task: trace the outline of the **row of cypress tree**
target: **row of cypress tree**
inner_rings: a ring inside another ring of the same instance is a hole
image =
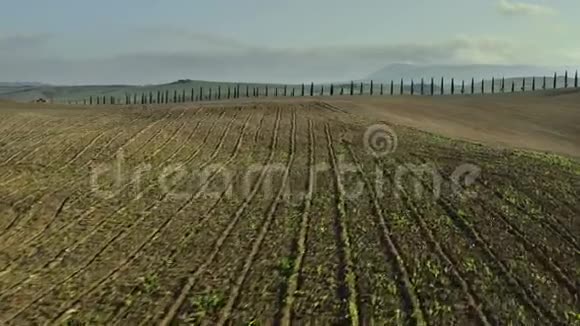
[[[250,97],[250,89],[252,97],[271,96],[272,88],[268,85],[261,87],[251,87],[247,85],[243,88],[238,84],[223,89],[220,85],[216,89],[199,87],[198,93],[193,87],[187,95],[186,89],[169,91],[170,90],[143,93],[139,94],[126,94],[123,100],[110,96],[92,96],[83,100],[84,104],[94,105],[109,104],[157,104],[180,103],[211,100],[232,99],[243,97]],[[330,84],[327,94],[323,84],[319,87],[319,91],[315,91],[315,84],[311,82],[307,93],[306,84],[302,84],[298,89],[299,95],[296,87],[286,85],[273,88],[273,96],[313,96],[317,95],[322,96],[326,94],[331,96],[348,94],[352,96],[356,94],[361,95],[365,94],[365,84],[361,82],[355,88],[355,84],[352,80],[349,85],[338,85]],[[418,86],[413,79],[409,86],[408,94],[435,95],[435,81],[432,77],[428,83],[422,78]],[[448,89],[451,95],[458,93],[465,94],[475,94],[475,78],[471,79],[469,92],[466,88],[466,84],[463,79],[458,89],[455,79],[452,78]],[[502,92],[515,92],[515,80],[511,78],[511,87],[508,91],[505,78],[498,80],[491,78],[491,93]],[[523,78],[520,88],[521,91],[538,90],[535,76],[531,81],[531,86],[527,89],[526,81],[530,78]],[[438,92],[441,96],[446,94],[446,83],[445,78],[440,79]],[[371,79],[367,94],[375,95],[375,84]],[[400,80],[398,94],[405,94],[404,78]],[[486,93],[486,80],[482,79],[480,85],[480,94]],[[579,88],[579,79],[577,70],[574,76],[574,88]],[[395,95],[395,84],[391,79],[389,91],[390,95]],[[555,72],[552,81],[551,88],[556,89],[558,76]],[[564,88],[569,88],[568,72],[564,74]],[[541,89],[548,89],[547,78],[543,76]],[[380,96],[385,94],[385,85],[381,83],[378,89]]]

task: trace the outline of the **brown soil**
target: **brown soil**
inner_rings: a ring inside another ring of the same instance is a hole
[[[73,107],[1,104],[0,115],[0,324],[198,324],[254,323],[383,324],[571,324],[578,321],[578,257],[580,253],[579,162],[565,157],[514,150],[510,147],[537,149],[578,156],[576,93],[552,97],[359,98],[242,101],[151,107]],[[398,137],[398,148],[384,157],[372,155],[363,137],[369,126],[380,125],[385,120]],[[483,146],[416,130],[423,129],[446,135],[502,146]],[[465,175],[478,171],[471,183]],[[548,132],[549,125],[559,132]],[[440,185],[440,196],[433,193]]]

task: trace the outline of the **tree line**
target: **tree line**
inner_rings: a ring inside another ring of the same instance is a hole
[[[350,84],[336,84],[324,85],[315,85],[314,83],[297,85],[269,86],[232,85],[225,87],[220,86],[216,88],[204,87],[176,90],[160,90],[129,94],[125,94],[124,98],[104,95],[98,96],[90,96],[82,100],[83,104],[93,105],[112,104],[160,104],[179,103],[256,97],[281,96],[287,97],[302,96],[308,96],[361,95],[365,94],[372,95],[436,95],[476,94],[476,81],[474,77],[469,81],[461,80],[460,85],[454,77],[449,80],[442,78],[437,81],[433,78],[426,80],[422,77],[419,84],[412,80],[407,85],[402,78],[396,91],[394,82],[377,84],[372,80],[368,83],[351,81]],[[504,78],[498,79],[492,77],[487,89],[485,79],[477,82],[480,88],[478,94],[488,94],[516,92],[516,79],[510,79],[511,83]],[[518,88],[523,92],[558,88],[558,76],[555,72],[552,81],[552,85],[548,84],[547,77],[531,77],[531,84],[527,86],[526,82],[529,78],[524,77]],[[579,83],[577,70],[573,79],[573,87],[578,89]],[[570,88],[567,70],[564,75],[564,88]],[[77,101],[69,101],[69,103],[80,103]]]

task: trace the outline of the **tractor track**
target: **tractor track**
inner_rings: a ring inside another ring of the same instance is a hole
[[[222,165],[220,170],[216,170],[212,174],[188,200],[179,207],[177,211],[171,214],[164,220],[160,226],[153,230],[150,235],[146,237],[144,241],[125,259],[118,265],[97,281],[90,285],[70,302],[60,307],[60,311],[52,321],[55,322],[65,315],[69,309],[73,309],[80,304],[83,298],[108,282],[112,281],[118,276],[121,271],[125,269],[142,254],[144,249],[155,240],[158,238],[159,234],[169,226],[175,216],[180,213],[192,203],[194,199],[198,199],[203,193],[205,187],[211,183],[215,177],[219,174],[221,170],[230,165],[237,157],[240,151],[245,133],[251,119],[253,115],[249,114],[245,121],[240,135],[235,146],[234,150],[229,158],[224,165]],[[161,203],[156,203],[147,209],[147,215],[151,214],[154,209]],[[208,163],[212,162],[216,157],[212,157]]]
[[[262,223],[258,236],[252,245],[252,249],[244,262],[242,270],[231,291],[227,302],[222,312],[217,325],[223,326],[229,321],[232,312],[240,294],[243,285],[251,268],[256,256],[258,253],[269,229],[277,209],[280,204],[288,179],[289,174],[294,162],[295,155],[296,131],[296,110],[294,109],[292,113],[291,137],[290,142],[289,155],[280,187],[271,204],[267,214]]]
[[[546,323],[556,325],[563,325],[561,319],[550,309],[543,304],[534,293],[517,278],[513,274],[505,261],[498,257],[496,253],[491,248],[489,244],[471,224],[467,219],[461,216],[450,202],[442,198],[438,198],[437,203],[443,210],[454,225],[459,230],[463,233],[465,237],[477,245],[483,252],[489,261],[493,263],[492,266],[510,285],[516,294],[524,304],[528,307],[540,318]],[[432,187],[421,179],[421,182],[426,189],[432,191]],[[413,172],[416,177],[420,179],[418,175]],[[398,163],[403,164],[400,160]]]
[[[55,290],[69,281],[82,273],[97,260],[98,257],[103,253],[115,242],[123,237],[130,232],[131,228],[140,223],[144,220],[147,214],[143,214],[135,221],[125,221],[116,234],[105,241],[104,245],[100,247],[98,251],[94,254],[78,268],[72,273],[68,275],[44,291],[38,292],[31,301],[23,305],[14,313],[3,322],[10,322],[19,316],[36,303],[41,300]],[[237,116],[235,114],[226,127],[214,151],[206,163],[201,166],[207,166],[213,161],[220,151],[229,132]],[[164,193],[161,197],[156,200],[154,204],[150,205],[145,212],[149,212],[168,197],[170,193]],[[103,220],[109,220],[111,216],[116,215],[127,210],[128,205],[124,205]],[[64,251],[71,252],[75,250],[70,248]],[[143,193],[153,187],[151,184]],[[141,198],[139,195],[134,198]],[[54,265],[51,267],[48,269],[53,269]]]
[[[192,270],[186,280],[182,288],[179,290],[175,299],[169,306],[162,319],[159,325],[168,326],[173,322],[184,303],[188,294],[197,281],[199,277],[213,261],[221,249],[224,243],[235,226],[257,193],[261,184],[265,178],[268,167],[273,161],[278,142],[278,138],[281,115],[280,107],[277,111],[277,115],[274,130],[270,147],[270,153],[268,159],[261,172],[250,194],[246,197],[241,205],[233,215],[229,224],[214,244],[212,251],[207,257],[204,263],[200,266]]]
[[[335,187],[335,207],[336,211],[335,216],[335,234],[337,246],[337,254],[339,258],[339,262],[338,278],[341,285],[338,289],[340,299],[347,302],[348,306],[348,314],[351,325],[355,326],[359,325],[364,318],[360,314],[357,278],[355,271],[353,256],[351,251],[350,236],[348,229],[347,218],[345,207],[345,193],[337,158],[333,140],[329,125],[325,124],[325,131],[329,156],[333,172]]]
[[[290,326],[292,322],[293,307],[296,295],[299,288],[299,280],[307,249],[307,236],[310,223],[310,212],[312,205],[312,201],[314,194],[315,170],[315,149],[314,126],[313,122],[309,118],[308,123],[309,142],[308,181],[307,192],[304,201],[298,237],[296,241],[296,253],[294,257],[292,273],[287,281],[287,287],[284,294],[284,298],[282,306],[278,314],[281,318],[276,322],[284,326]]]
[[[225,187],[225,189],[219,196],[215,202],[205,213],[201,215],[202,217],[182,235],[177,243],[175,244],[168,243],[164,249],[164,252],[171,247],[169,254],[164,257],[162,265],[157,268],[155,275],[165,271],[174,260],[182,251],[186,244],[194,237],[210,218],[212,213],[217,206],[224,200],[229,188],[233,182],[233,178]],[[135,305],[131,303],[114,312],[114,315],[110,318],[106,319],[108,324],[115,325],[121,323],[121,320],[127,316]],[[138,291],[138,286],[134,286],[128,293],[123,301],[126,302],[128,298]],[[227,167],[236,159],[239,153],[237,153],[225,163]],[[192,197],[188,203],[190,205],[192,200],[200,195]],[[241,151],[241,142],[237,150]],[[242,175],[241,171],[238,175]]]

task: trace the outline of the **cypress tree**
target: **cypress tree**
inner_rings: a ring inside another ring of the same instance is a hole
[[[153,94],[150,90],[149,95],[149,104],[152,104],[153,102]]]
[[[430,95],[433,96],[434,96],[434,79],[432,76],[431,80],[430,89]]]
[[[185,89],[182,89],[182,102],[186,102],[186,93]]]
[[[292,88],[291,96],[294,97],[295,95],[295,90],[296,89]]]
[[[403,85],[404,81],[405,80],[401,79],[400,86],[400,95],[403,95],[404,93],[404,87]]]
[[[380,85],[380,95],[384,95],[384,86],[382,82]]]
[[[246,97],[249,97],[249,85],[246,85]]]
[[[344,87],[345,86],[341,85],[340,95],[344,95]]]
[[[192,87],[191,92],[191,102],[193,102],[195,97],[194,87],[193,89]]]
[[[475,87],[474,81],[474,78],[472,78],[471,83],[471,93],[473,96]]]
[[[324,94],[324,85],[321,85],[321,89],[320,96],[323,96]]]
[[[275,97],[279,96],[278,95],[278,87],[275,87]]]
[[[212,88],[210,87],[208,91],[209,92],[208,95],[208,100],[210,100],[211,102],[212,98]]]
[[[203,87],[201,86],[200,85],[199,94],[199,101],[203,101],[204,99]]]
[[[535,91],[536,87],[536,82],[535,77],[532,77],[532,91]]]
[[[505,91],[505,77],[502,77],[501,88],[501,92],[504,93]]]
[[[285,85],[284,88],[284,95],[286,98],[287,94],[287,85]]]
[[[492,77],[491,92],[493,95],[495,92],[495,81],[494,77]]]
[[[395,81],[391,80],[390,87],[390,95],[393,96],[394,94],[394,82]]]
[[[353,96],[354,94],[354,83],[355,82],[351,81],[350,90],[350,95]]]
[[[566,69],[565,74],[564,80],[565,84],[564,88],[568,88],[568,73]]]
[[[175,103],[177,103],[177,90],[174,90],[173,101]]]
[[[441,81],[441,95],[444,95],[444,79],[442,76]]]
[[[574,83],[574,87],[577,88],[578,88],[578,71],[576,71],[575,74]]]
[[[363,84],[361,81],[360,86],[359,96],[360,95],[364,94],[363,93]]]
[[[314,84],[315,83],[311,82],[310,89],[310,96],[314,96]]]
[[[221,100],[221,85],[218,85],[218,100]]]
[[[515,82],[516,81],[512,80],[511,91],[513,94],[515,91]]]
[[[482,79],[481,86],[481,94],[484,94],[485,92],[485,88],[484,79]]]
[[[546,88],[546,76],[543,76],[543,80],[542,89],[545,90]]]
[[[465,92],[465,82],[466,81],[462,80],[461,91],[462,96]]]
[[[420,94],[423,95],[424,95],[424,78],[421,78]]]
[[[89,99],[89,104],[92,105],[93,105],[93,98],[91,95]]]
[[[415,80],[411,79],[411,95],[414,95],[414,81]]]
[[[228,85],[227,98],[228,99],[230,99],[231,91],[231,87],[232,86]]]
[[[166,90],[165,95],[165,102],[166,104],[169,103],[169,90]]]
[[[301,88],[301,96],[304,97],[305,95],[305,87],[304,83],[302,83]]]
[[[374,84],[372,79],[370,82],[370,95],[373,95],[374,91]]]
[[[333,84],[331,84],[330,89],[330,96],[333,96],[334,94],[334,88]]]
[[[557,73],[554,73],[553,85],[553,89],[556,89],[557,85]]]
[[[526,88],[526,80],[524,76],[522,83],[522,92],[525,92]]]
[[[454,78],[452,78],[451,83],[451,95],[454,95],[455,91],[455,87]]]
[[[99,105],[100,105],[100,98],[98,95],[96,98],[96,104]]]

